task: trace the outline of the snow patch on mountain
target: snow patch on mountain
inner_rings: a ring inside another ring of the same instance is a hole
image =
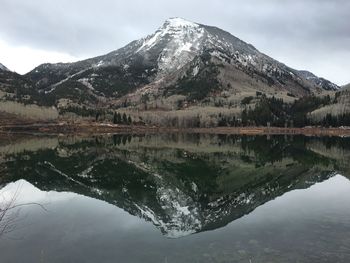
[[[162,27],[157,30],[156,33],[143,39],[141,47],[137,51],[137,53],[144,53],[151,52],[155,49],[160,48],[162,49],[158,57],[158,69],[160,74],[165,74],[181,68],[190,61],[192,61],[195,56],[201,49],[203,40],[205,36],[205,29],[198,24],[179,18],[173,18],[166,20]]]
[[[79,79],[78,82],[79,82],[91,90],[94,90],[94,88],[92,84],[89,82],[92,81],[88,78],[81,78],[83,79]]]
[[[94,66],[96,67],[100,67],[104,65],[106,63],[102,60],[101,60]]]

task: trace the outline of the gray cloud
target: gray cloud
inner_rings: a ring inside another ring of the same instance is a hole
[[[66,53],[78,57],[87,57],[99,55],[116,49],[131,41],[152,33],[169,17],[179,16],[196,22],[217,26],[256,46],[261,51],[293,67],[307,69],[327,78],[339,84],[350,82],[349,70],[350,66],[350,24],[349,20],[350,8],[350,1],[346,0],[252,0],[248,1],[244,0],[179,0],[175,1],[157,0],[142,1],[138,0],[119,1],[105,0],[94,1],[90,0],[62,0],[58,1],[50,0],[0,0],[0,39],[14,46],[25,45],[33,48]]]

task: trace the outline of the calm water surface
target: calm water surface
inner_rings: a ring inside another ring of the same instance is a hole
[[[97,136],[89,138],[69,137],[25,137],[0,143],[0,262],[205,262],[350,262],[350,138],[326,138],[274,136],[256,136],[180,135],[110,136]]]

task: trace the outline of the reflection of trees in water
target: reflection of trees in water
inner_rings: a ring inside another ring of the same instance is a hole
[[[338,171],[342,174],[350,169],[346,158],[350,152],[350,139],[334,138],[321,138],[298,136],[255,136],[180,134],[140,135],[117,135],[62,139],[57,147],[23,152],[13,152],[4,161],[7,173],[2,173],[0,168],[0,185],[21,180],[24,173],[27,181],[43,191],[69,191],[106,201],[119,207],[132,214],[151,221],[165,233],[172,233],[178,228],[184,233],[204,231],[221,227],[252,211],[267,202],[295,189],[305,189],[316,183],[326,180]],[[16,201],[16,194],[13,201],[2,202],[0,189],[0,205],[3,219],[0,218],[0,231],[9,232],[13,230],[19,217]],[[325,156],[329,147],[345,150],[334,150]],[[197,220],[202,223],[200,227],[196,224]]]
[[[44,206],[38,203],[33,202],[23,203],[17,203],[18,198],[20,194],[20,189],[21,185],[17,186],[15,191],[11,194],[10,198],[6,197],[5,193],[0,191],[0,237],[11,232],[15,230],[17,224],[20,219],[20,212],[22,207],[27,206],[38,206],[42,209],[46,211],[47,211]]]

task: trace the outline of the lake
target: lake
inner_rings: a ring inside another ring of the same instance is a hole
[[[350,138],[330,137],[208,135],[186,134],[162,134],[158,135],[115,135],[82,137],[74,136],[44,137],[32,136],[18,137],[0,142],[0,262],[167,262],[350,262]]]

